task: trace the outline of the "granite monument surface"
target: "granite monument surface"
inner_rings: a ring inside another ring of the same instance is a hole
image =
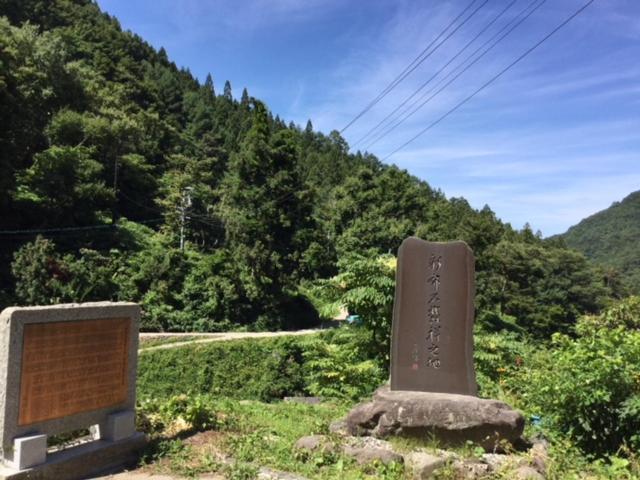
[[[390,388],[394,390],[452,393],[475,395],[477,391],[473,361],[473,332],[475,287],[474,270],[474,257],[469,247],[463,242],[435,243],[411,237],[403,242],[398,251],[395,298],[393,311]]]

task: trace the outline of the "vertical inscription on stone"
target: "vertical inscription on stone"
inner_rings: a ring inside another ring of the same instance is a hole
[[[443,266],[442,261],[442,255],[431,254],[428,265],[429,266],[427,283],[428,295],[427,309],[428,315],[427,324],[428,328],[426,337],[427,347],[427,356],[426,365],[431,368],[438,369],[441,367],[440,354],[440,332],[441,320],[440,315],[441,303],[440,294],[441,276],[440,271]]]
[[[21,383],[18,425],[25,425],[116,405],[125,402],[127,397],[127,380],[128,348],[131,320],[126,318],[25,324],[24,328]]]
[[[473,365],[473,341],[472,337],[475,287],[473,254],[465,242],[434,243],[412,237],[405,240],[399,249],[393,317],[391,364],[391,390],[425,391],[476,395],[475,375]]]

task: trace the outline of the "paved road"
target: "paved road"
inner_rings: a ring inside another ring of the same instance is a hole
[[[322,329],[306,329],[308,330],[268,332],[233,332],[211,333],[140,333],[140,339],[152,339],[175,338],[184,337],[188,339],[184,341],[179,341],[153,346],[145,347],[142,342],[140,350],[145,352],[149,351],[165,349],[178,348],[187,345],[224,341],[247,339],[269,338],[285,336],[297,336],[308,335],[320,332]]]

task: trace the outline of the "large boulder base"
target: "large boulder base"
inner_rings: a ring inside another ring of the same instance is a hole
[[[372,401],[360,404],[350,411],[344,421],[344,428],[350,435],[367,436],[382,438],[395,435],[412,437],[433,438],[445,445],[457,445],[471,440],[487,449],[494,449],[504,440],[512,443],[521,437],[524,427],[524,417],[503,402],[464,395],[413,391],[390,391],[388,386],[383,386],[374,395]]]

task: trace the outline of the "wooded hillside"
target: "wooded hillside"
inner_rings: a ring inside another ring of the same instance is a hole
[[[619,202],[616,202],[608,208],[589,217],[569,229],[562,237],[569,246],[582,252],[588,257],[605,268],[609,282],[616,283],[624,283],[631,293],[640,294],[640,249],[638,248],[640,240],[640,191],[635,191]]]
[[[117,299],[142,302],[144,329],[179,330],[270,329],[300,327],[317,321],[317,313],[299,290],[301,284],[338,273],[338,261],[395,252],[403,239],[411,234],[430,240],[464,239],[477,257],[478,320],[489,325],[510,325],[540,336],[570,329],[580,313],[597,311],[612,293],[601,271],[591,266],[584,257],[553,240],[544,241],[527,228],[519,232],[498,220],[487,205],[477,212],[462,198],[447,199],[443,192],[368,153],[353,153],[338,132],[320,133],[308,122],[304,128],[279,118],[245,89],[238,96],[220,76],[225,72],[214,72],[202,83],[132,32],[123,32],[118,22],[88,0],[6,0],[0,3],[0,294],[0,305]]]

